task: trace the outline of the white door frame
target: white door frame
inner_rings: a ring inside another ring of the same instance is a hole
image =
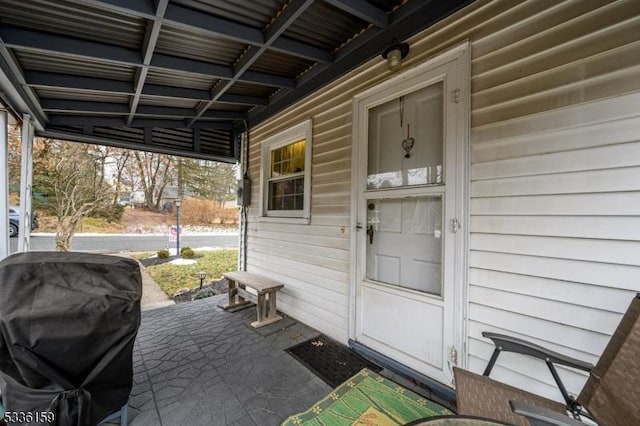
[[[454,264],[454,336],[453,340],[457,351],[457,366],[467,367],[468,311],[468,280],[469,209],[470,147],[469,138],[470,118],[470,43],[465,41],[422,63],[407,69],[383,82],[356,95],[353,100],[352,119],[352,161],[350,225],[350,274],[348,331],[350,339],[356,339],[356,300],[358,269],[358,200],[362,176],[365,171],[362,166],[361,156],[366,154],[361,147],[360,139],[367,130],[360,127],[362,122],[361,111],[361,101],[365,98],[386,89],[398,86],[403,82],[436,67],[443,65],[453,60],[457,60],[456,72],[460,87],[448,88],[444,94],[446,102],[455,102],[457,109],[458,124],[456,128],[456,162],[457,166],[456,181],[456,190],[451,192],[456,193],[456,217],[460,223],[460,228],[455,237],[459,241]],[[443,225],[449,227],[452,216],[448,214]],[[388,97],[392,99],[399,96],[399,91]]]

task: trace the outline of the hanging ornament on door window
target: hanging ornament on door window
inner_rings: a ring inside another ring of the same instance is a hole
[[[411,124],[407,123],[407,137],[401,141],[401,145],[405,153],[404,158],[410,158],[411,156],[410,154],[413,147],[414,147],[415,141],[410,135],[410,125]],[[401,136],[402,136],[404,124],[404,96],[399,97],[400,105],[400,118]]]
[[[407,124],[407,138],[402,141],[402,147],[406,153],[404,157],[406,158],[410,158],[410,153],[413,147],[414,147],[415,141],[413,137],[410,137],[410,126],[411,125]]]

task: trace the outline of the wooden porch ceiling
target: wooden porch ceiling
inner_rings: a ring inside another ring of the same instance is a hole
[[[239,152],[236,135],[247,126],[254,126],[381,53],[395,39],[402,41],[468,4],[474,0],[180,0],[5,0],[0,3],[0,99],[16,115],[28,114],[35,120],[37,135],[93,143],[105,144],[235,163]]]

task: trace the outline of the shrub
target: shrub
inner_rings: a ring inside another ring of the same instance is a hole
[[[190,198],[184,200],[181,209],[181,217],[185,224],[207,226],[205,225],[224,224],[234,224],[237,222],[238,208],[223,209],[219,204],[214,201],[204,199]]]
[[[194,251],[189,247],[183,247],[182,249],[181,247],[180,253],[181,257],[188,259],[190,259],[194,257],[195,255]]]
[[[157,255],[159,259],[165,259],[169,257],[169,251],[165,249],[164,249],[157,251]]]
[[[216,293],[214,289],[209,288],[206,288],[199,290],[194,294],[193,299],[194,300],[198,300],[216,295]]]

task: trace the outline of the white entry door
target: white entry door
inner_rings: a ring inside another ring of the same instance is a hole
[[[462,101],[462,91],[465,87],[467,63],[466,49],[461,47],[391,80],[357,97],[354,102],[354,188],[357,200],[354,213],[357,231],[353,234],[356,241],[353,334],[357,341],[415,370],[447,385],[451,385],[453,365],[461,348],[463,323],[461,307],[464,272],[464,184],[466,164],[466,102]]]

